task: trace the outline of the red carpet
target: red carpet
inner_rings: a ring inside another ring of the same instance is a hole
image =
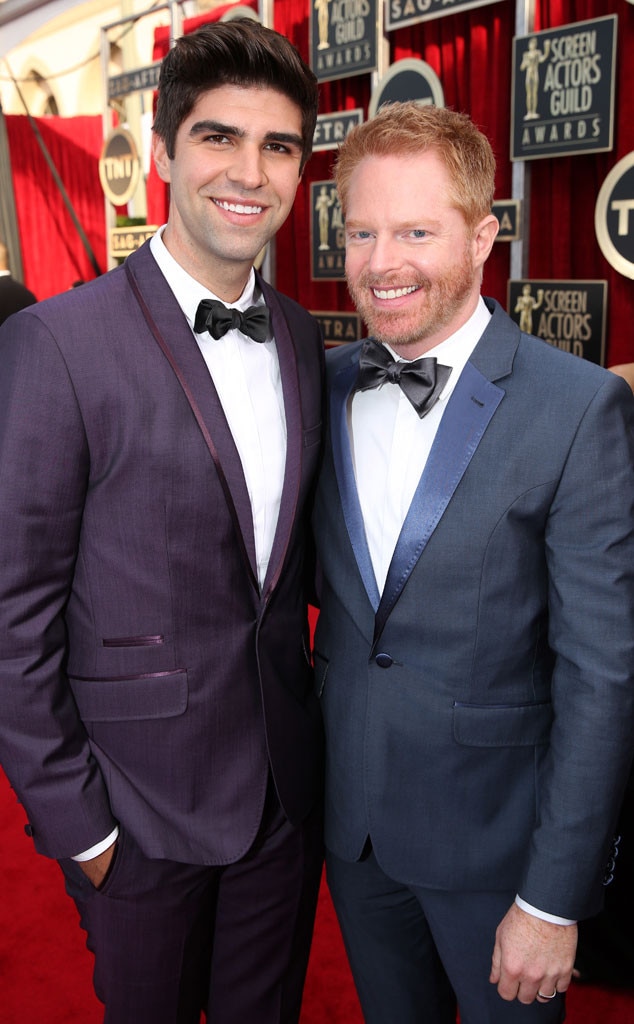
[[[102,1014],[91,987],[91,957],[86,949],[73,904],[65,894],[61,873],[56,864],[34,853],[31,842],[23,833],[25,817],[4,777],[0,771],[0,876],[2,880],[2,909],[0,913],[0,1024],[101,1024]],[[340,934],[325,886],[320,897],[314,944],[307,979],[301,1024],[362,1024],[362,1018],[345,959]],[[572,1024],[634,1024],[634,987],[625,993],[577,985],[570,992],[568,1003],[568,1021]]]

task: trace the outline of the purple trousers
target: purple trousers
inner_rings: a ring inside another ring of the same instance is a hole
[[[129,833],[122,831],[111,871],[101,889],[95,890],[75,861],[61,862],[68,889],[77,905],[89,948],[95,955],[94,984],[97,996],[105,1005],[104,1024],[199,1024],[203,1010],[209,1024],[297,1024],[309,952],[322,866],[322,812],[315,812],[297,829],[288,823],[271,788],[259,834],[248,854],[235,864],[213,867],[147,859]]]

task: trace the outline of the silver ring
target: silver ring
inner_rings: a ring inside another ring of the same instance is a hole
[[[549,995],[543,994],[539,989],[537,995],[542,998],[548,1000],[554,999],[558,992],[556,988],[555,991],[551,994],[553,995]]]

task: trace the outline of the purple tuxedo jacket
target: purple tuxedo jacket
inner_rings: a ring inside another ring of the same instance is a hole
[[[264,588],[257,584],[251,508],[239,457],[206,365],[188,325],[146,244],[123,265],[92,283],[29,308],[6,322],[0,334],[0,759],[27,812],[37,850],[55,858],[71,857],[106,837],[118,821],[149,855],[194,863],[228,864],[246,853],[258,829],[270,769],[289,820],[300,822],[319,797],[323,735],[309,665],[305,591],[306,519],[321,440],[323,347],[316,322],[300,307],[259,280],[271,314],[280,363],[288,437],[286,469],[279,521]]]

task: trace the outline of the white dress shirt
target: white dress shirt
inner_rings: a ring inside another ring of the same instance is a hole
[[[278,519],[285,469],[287,436],[282,389],[277,351],[273,337],[263,343],[257,343],[233,328],[219,339],[213,339],[207,331],[194,335],[208,368],[220,400],[242,463],[252,510],[259,584],[264,583]],[[188,274],[169,253],[162,240],[161,228],[150,240],[151,251],[192,329],[200,300],[218,298]],[[243,293],[237,301],[225,305],[243,311],[254,304],[255,273],[252,269]]]
[[[451,375],[438,400],[426,416],[420,417],[398,384],[386,384],[376,389],[354,392],[348,404],[348,425],[356,481],[369,551],[379,592],[382,593],[396,544],[416,489],[424,469],[445,409],[462,371],[490,320],[491,315],[481,296],[476,310],[465,324],[450,337],[426,353],[452,369]],[[515,901],[519,907],[532,915],[555,924],[573,924],[570,920],[554,916],[531,906],[517,896]],[[397,361],[404,361],[386,345]]]
[[[425,354],[436,357],[439,363],[452,368],[452,373],[438,400],[427,415],[421,419],[398,384],[386,384],[377,389],[354,393],[348,406],[348,421],[356,480],[368,545],[378,588],[382,592],[395,547],[415,491],[425,466],[445,408],[463,369],[491,317],[481,297],[477,307],[468,321],[453,335]],[[398,361],[405,361],[386,346]]]
[[[278,519],[285,469],[287,437],[282,388],[277,350],[273,336],[263,343],[257,343],[233,328],[217,341],[208,332],[194,334],[193,327],[199,302],[206,298],[218,298],[188,274],[170,254],[163,242],[161,228],[150,240],[152,253],[186,318],[207,365],[240,456],[252,509],[258,580],[262,587],[266,575]],[[254,304],[255,274],[252,269],[243,293],[236,302],[225,304],[243,311]],[[106,839],[73,858],[76,862],[92,859],[110,847],[119,835],[117,827]]]

